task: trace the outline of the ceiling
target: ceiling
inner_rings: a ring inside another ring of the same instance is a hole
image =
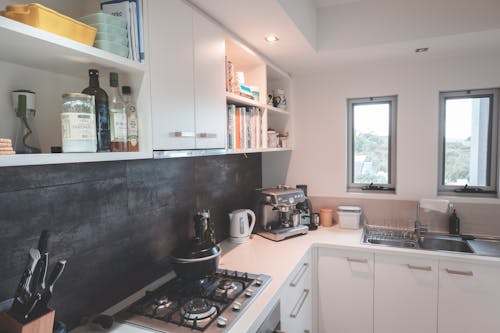
[[[253,48],[284,70],[294,75],[323,70],[331,67],[373,63],[418,60],[424,58],[462,56],[496,51],[500,56],[500,0],[301,0],[252,0],[251,2],[239,0],[188,0],[233,32]],[[264,40],[264,36],[270,33],[276,33],[280,39],[279,43],[269,44]],[[430,51],[423,54],[415,54],[414,50],[421,47],[429,47]]]

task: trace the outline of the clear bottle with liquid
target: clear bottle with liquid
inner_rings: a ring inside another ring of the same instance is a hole
[[[110,74],[109,108],[110,112],[110,148],[111,152],[127,152],[127,119],[125,103],[119,91],[118,77],[118,73],[112,72]]]
[[[122,94],[124,102],[125,102],[127,118],[127,151],[132,152],[139,152],[139,143],[138,122],[138,118],[136,106],[132,101],[131,90],[131,86],[122,86]]]

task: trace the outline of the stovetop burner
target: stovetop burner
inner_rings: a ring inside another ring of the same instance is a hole
[[[235,272],[236,271],[219,271],[211,277],[196,281],[186,281],[179,279],[172,280],[154,291],[148,291],[144,297],[123,311],[115,315],[118,320],[126,323],[161,332],[177,332],[181,333],[197,331],[202,332],[225,332],[243,312],[270,280],[270,276]]]

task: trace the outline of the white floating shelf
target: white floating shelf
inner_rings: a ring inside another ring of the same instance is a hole
[[[240,96],[236,94],[227,92],[226,95],[226,99],[228,103],[232,103],[236,105],[243,106],[253,106],[267,109],[269,113],[284,115],[289,115],[291,114],[287,111],[283,109],[271,106],[266,104],[260,103],[254,100],[244,97]]]
[[[0,16],[0,60],[53,72],[80,77],[87,77],[89,68],[96,67],[100,69],[106,69],[127,72],[143,73],[146,69],[145,65],[97,48],[92,47],[43,30]]]
[[[33,165],[56,164],[71,163],[94,162],[121,160],[146,159],[152,158],[152,152],[105,152],[103,153],[65,153],[43,154],[28,154],[8,155],[0,156],[0,167]]]
[[[286,148],[259,148],[245,149],[241,149],[233,150],[229,149],[227,150],[227,154],[236,154],[255,153],[275,152],[284,151],[292,151],[292,148],[288,147]]]

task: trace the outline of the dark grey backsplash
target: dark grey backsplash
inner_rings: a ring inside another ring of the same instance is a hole
[[[192,217],[198,209],[209,208],[214,222],[218,241],[228,237],[228,213],[234,209],[251,207],[253,189],[261,187],[261,154],[249,154],[247,158],[242,155],[230,155],[209,157],[108,162],[4,168],[0,168],[0,301],[12,297],[26,261],[29,248],[36,247],[40,231],[48,228],[51,232],[50,258],[52,265],[59,259],[68,259],[66,270],[56,287],[52,304],[56,309],[56,318],[74,327],[82,316],[98,313],[153,281],[171,270],[168,256],[172,249],[193,235]]]

